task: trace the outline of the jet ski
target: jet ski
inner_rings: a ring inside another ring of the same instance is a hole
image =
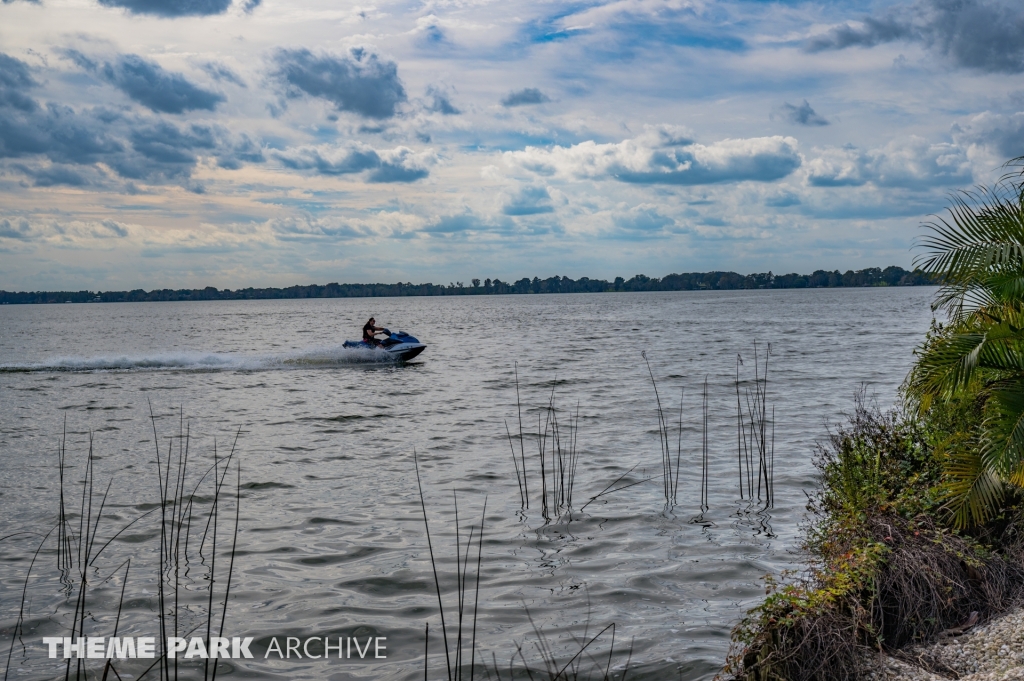
[[[419,355],[426,348],[425,344],[421,343],[414,337],[402,331],[394,333],[385,328],[383,330],[386,336],[379,344],[372,346],[363,340],[355,341],[349,340],[344,342],[343,347],[347,348],[369,350],[382,353],[382,358],[394,361],[407,361]]]

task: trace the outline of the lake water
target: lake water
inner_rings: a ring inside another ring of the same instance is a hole
[[[254,636],[256,658],[221,662],[221,673],[260,679],[422,679],[425,623],[430,625],[429,678],[448,678],[441,623],[412,454],[418,455],[451,648],[456,646],[455,492],[458,496],[462,561],[468,556],[465,638],[470,639],[480,515],[486,497],[476,625],[476,677],[510,670],[543,669],[540,640],[562,664],[604,626],[615,623],[615,651],[609,659],[610,629],[576,659],[582,677],[611,661],[616,679],[629,658],[630,679],[711,679],[726,658],[730,629],[763,595],[762,575],[797,567],[806,491],[814,489],[813,446],[852,406],[861,385],[883,406],[891,404],[931,319],[932,287],[619,294],[68,305],[0,307],[0,533],[37,532],[0,541],[0,645],[8,652],[33,551],[58,518],[58,445],[66,428],[66,495],[75,532],[90,437],[96,457],[94,516],[107,481],[114,479],[97,534],[102,541],[159,504],[151,407],[163,457],[178,456],[180,425],[189,427],[188,489],[237,438],[243,492],[225,636]],[[114,542],[88,570],[86,635],[110,636],[124,587],[120,635],[155,635],[159,515],[150,513]],[[50,539],[28,580],[24,632],[12,649],[11,678],[63,678],[64,661],[47,659],[41,636],[69,636],[73,593]],[[763,363],[768,343],[767,415],[774,408],[774,506],[739,498],[735,375],[740,354],[743,391],[752,387],[755,340]],[[552,400],[565,447],[578,409],[574,512],[544,520],[540,503],[539,439]],[[387,659],[324,660],[263,658],[271,637],[387,637]],[[399,366],[362,361],[341,348],[371,314],[383,325],[408,331],[430,346],[415,362]],[[655,395],[642,352],[646,351],[665,410],[675,457],[680,390],[684,391],[677,505],[666,505]],[[193,538],[180,625],[203,617],[208,556],[198,556]],[[505,423],[519,452],[515,363],[519,376],[530,509],[523,508]],[[218,576],[230,550],[236,472],[232,466],[218,529]],[[708,511],[700,516],[704,379],[707,383]],[[618,486],[650,479],[579,508],[625,473]],[[207,521],[209,497],[196,502],[192,533]],[[126,583],[114,572],[127,556],[134,557]],[[202,674],[202,666],[183,660],[179,675]],[[123,664],[124,677],[137,676],[142,660]],[[87,660],[94,674],[103,661]]]

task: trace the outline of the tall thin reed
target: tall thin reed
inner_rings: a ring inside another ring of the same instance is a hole
[[[741,498],[754,499],[764,502],[767,509],[774,505],[774,444],[775,422],[774,405],[769,419],[767,406],[769,358],[772,353],[771,343],[767,345],[761,369],[759,349],[755,341],[754,348],[754,384],[745,388],[745,414],[740,401],[740,380],[739,367],[744,363],[738,355],[735,384],[737,399],[737,454],[740,465]],[[755,473],[753,458],[756,454],[757,468]],[[743,487],[744,480],[746,484],[745,495]]]
[[[477,622],[479,611],[480,572],[482,565],[482,548],[487,501],[485,496],[479,527],[471,526],[468,540],[463,550],[457,502],[457,494],[453,493],[456,523],[455,532],[456,582],[456,611],[454,620],[457,624],[453,637],[455,643],[454,650],[450,647],[445,609],[429,525],[417,453],[414,448],[414,463],[420,500],[438,603],[445,650],[446,669],[448,681],[471,681],[474,677],[476,665],[475,655]],[[468,608],[467,591],[469,583],[469,553],[475,535],[477,542],[477,557],[471,630],[466,632],[470,626]],[[429,641],[425,643],[424,674],[425,680],[429,669]],[[469,647],[469,670],[466,678],[465,651],[467,642]],[[429,638],[429,625],[424,630]]]
[[[708,487],[709,441],[708,424],[709,409],[708,400],[708,378],[706,375],[703,385],[702,410],[703,423],[702,438],[701,491],[701,515],[705,513],[709,510]]]
[[[218,538],[216,519],[224,503],[221,492],[234,452],[226,458],[215,458],[215,465],[202,474],[191,494],[187,494],[188,476],[189,431],[180,416],[176,458],[172,440],[164,457],[155,423],[156,417],[151,409],[156,454],[155,469],[160,503],[110,532],[107,528],[109,515],[107,508],[114,481],[112,476],[104,488],[99,488],[95,439],[90,433],[82,476],[78,481],[81,486],[81,499],[77,502],[78,518],[68,508],[68,498],[64,486],[68,480],[66,419],[57,454],[57,497],[56,523],[43,535],[26,572],[19,615],[9,648],[5,677],[9,676],[14,647],[27,615],[31,582],[49,540],[53,539],[62,585],[66,584],[66,602],[56,610],[69,614],[70,629],[63,637],[74,642],[81,637],[107,635],[104,631],[85,631],[103,626],[90,615],[103,605],[94,602],[102,586],[118,574],[122,575],[113,627],[113,637],[122,630],[124,607],[130,576],[137,578],[131,568],[135,556],[129,555],[103,578],[95,577],[97,561],[129,529],[160,511],[157,530],[156,579],[157,616],[161,642],[157,658],[134,678],[141,679],[155,669],[162,680],[178,679],[177,657],[172,668],[168,663],[166,636],[180,634],[179,611],[195,613],[195,604],[183,602],[189,592],[182,591],[179,573],[181,562],[188,563],[187,540],[191,525],[186,523],[195,507],[200,487],[215,467],[221,475],[214,474],[212,503],[209,508],[214,524],[211,539],[215,548]],[[220,579],[215,562],[220,549],[214,548],[210,554],[208,580],[210,591],[205,604],[205,622],[191,627],[186,636],[205,624],[207,628],[206,644],[209,651],[211,627],[217,605],[221,605],[219,629],[223,635],[234,567],[240,516],[240,467],[236,467],[235,518],[227,580],[222,602],[213,593],[214,583]],[[93,678],[126,678],[122,665],[136,663],[112,659],[104,660],[102,669],[90,669],[91,659],[69,655],[63,664],[65,681]],[[215,679],[218,669],[215,662],[204,678]]]
[[[519,423],[519,437],[522,468],[524,495],[526,509],[529,509],[529,498],[528,479],[526,469],[526,464],[523,434],[522,412],[520,396],[520,389],[518,375],[518,365],[516,361],[514,365],[516,388],[517,408]]]
[[[672,507],[677,505],[682,436],[682,411],[684,394],[681,390],[679,421],[677,443],[677,451],[674,464],[671,456],[669,427],[663,409],[657,384],[646,351],[642,351],[641,355],[648,369],[656,399],[656,410],[658,422],[659,441],[661,452],[663,490],[666,505]]]
[[[578,446],[579,402],[574,415],[570,410],[568,417],[568,424],[563,426],[558,414],[553,387],[549,396],[543,419],[538,413],[536,439],[540,478],[540,493],[541,515],[547,522],[571,512],[573,508],[573,492],[576,480],[580,453]],[[505,420],[506,434],[512,455],[520,493],[521,507],[529,510],[529,487],[524,445],[524,433],[520,431],[520,447],[521,459],[517,460],[512,435]],[[516,372],[517,408],[521,415],[520,391]]]
[[[476,656],[482,565],[482,549],[488,497],[484,497],[479,526],[471,526],[467,541],[463,546],[457,494],[453,491],[453,503],[455,512],[456,612],[447,616],[430,529],[417,452],[414,448],[413,457],[418,491],[437,598],[445,651],[447,681],[474,681],[478,670]],[[594,665],[601,681],[611,681],[611,664],[615,652],[614,623],[608,625],[592,637],[588,637],[586,628],[578,651],[565,662],[559,662],[541,628],[537,626],[524,603],[524,611],[536,635],[535,646],[539,651],[546,670],[546,678],[550,681],[567,681],[581,678],[580,662],[585,654],[591,660],[596,660],[589,650],[606,632],[611,632],[611,641],[607,659],[603,666]],[[514,642],[517,650],[509,659],[510,680],[515,678],[514,662],[517,656],[521,658],[524,670],[531,679],[536,678],[523,652],[522,643]],[[425,628],[423,681],[427,681],[430,669],[429,622],[425,622]],[[469,574],[470,553],[475,537],[477,552],[474,577]],[[554,423],[556,417],[549,414],[551,437],[555,443],[559,440]],[[492,652],[493,669],[499,681],[502,677],[496,655]],[[468,589],[470,581],[474,581],[471,619],[469,611]],[[566,478],[572,476],[572,464],[567,458],[563,460]],[[625,680],[632,654],[632,644],[621,679]],[[456,622],[455,630],[449,638],[448,621]],[[484,663],[479,666],[490,680],[490,671]],[[547,454],[559,450],[559,445],[553,443]],[[552,459],[553,466],[558,464],[557,457]],[[469,658],[468,667],[465,659],[467,651]],[[572,450],[571,442],[566,449]],[[591,674],[585,678],[596,678]]]

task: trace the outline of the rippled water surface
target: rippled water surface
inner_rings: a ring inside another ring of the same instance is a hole
[[[457,496],[463,546],[487,499],[474,663],[498,661],[506,676],[518,643],[527,662],[541,669],[537,629],[563,661],[580,647],[571,639],[615,623],[614,667],[621,669],[630,653],[630,679],[711,679],[724,661],[732,625],[763,595],[762,574],[796,567],[806,491],[814,488],[813,445],[842,415],[863,383],[883,406],[892,402],[930,320],[930,287],[535,296],[260,301],[0,307],[0,533],[49,530],[58,510],[58,445],[66,423],[69,498],[78,496],[91,437],[97,489],[114,479],[99,535],[106,536],[157,505],[159,494],[150,404],[162,449],[177,454],[183,414],[195,479],[230,448],[237,429],[242,491],[239,534],[225,634],[257,637],[387,636],[388,658],[371,662],[255,659],[231,661],[222,671],[256,679],[423,678],[424,623],[430,622],[430,678],[447,678],[441,624],[412,456],[417,451],[450,636],[456,624],[454,491]],[[547,522],[541,515],[537,428],[553,399],[565,442],[578,404],[576,507],[634,467],[619,485],[662,474],[656,407],[643,350],[650,361],[676,444],[680,390],[684,391],[679,505],[667,508],[660,478],[600,498],[582,511]],[[88,573],[97,585],[85,631],[109,636],[121,587],[119,577],[99,585],[128,555],[135,555],[126,588],[122,633],[156,635],[152,572],[158,532],[150,514],[115,542]],[[749,387],[755,340],[761,352],[771,343],[767,404],[775,410],[775,504],[771,509],[739,499],[735,377],[737,354]],[[52,678],[64,669],[47,660],[41,638],[68,624],[55,554],[45,545],[27,589],[25,634],[13,650],[12,673],[16,678]],[[387,327],[404,329],[429,345],[425,353],[408,365],[382,364],[340,348],[370,314]],[[6,654],[37,536],[24,535],[0,542],[0,641]],[[514,367],[518,363],[531,507],[524,511],[505,426],[519,433]],[[701,392],[708,380],[709,509],[700,520]],[[221,518],[220,550],[230,542],[234,500]],[[202,557],[190,555],[194,593],[202,593]],[[592,651],[606,661],[610,642],[607,632]],[[467,594],[473,593],[477,546],[474,539]]]

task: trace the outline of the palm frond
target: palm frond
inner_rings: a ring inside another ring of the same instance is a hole
[[[949,324],[936,330],[917,351],[918,359],[907,380],[908,395],[916,398],[921,410],[928,410],[936,400],[950,401],[965,393],[976,394],[984,401],[985,417],[969,444],[936,448],[936,454],[944,458],[944,485],[948,508],[958,528],[984,523],[997,513],[1007,482],[1024,487],[1024,156],[1006,164],[1017,171],[1008,174],[992,187],[954,193],[946,212],[925,225],[928,231],[918,244],[926,251],[915,260],[915,265],[936,276],[941,285],[932,307],[947,312]]]
[[[999,478],[985,463],[979,452],[974,449],[959,449],[946,453],[944,471],[946,479],[944,485],[947,498],[946,508],[952,515],[955,526],[960,529],[985,522],[993,516],[1004,493],[1003,486]]]
[[[982,188],[975,192],[961,192],[951,197],[951,205],[947,210],[947,217],[936,216],[935,220],[924,225],[932,232],[920,242],[927,252],[915,261],[923,270],[940,275],[947,283],[968,281],[992,268],[1009,265],[1018,266],[1024,261],[1024,213],[1019,205],[1014,205],[1001,194]]]
[[[986,466],[991,470],[1007,479],[1024,463],[1024,378],[1015,377],[993,383],[987,390],[989,397],[988,408],[992,414],[985,421],[985,442],[980,455]]]
[[[919,357],[909,382],[909,387],[912,392],[920,396],[925,395],[948,397],[968,383],[973,376],[986,341],[986,334],[981,333],[948,334],[929,346],[919,349]]]

